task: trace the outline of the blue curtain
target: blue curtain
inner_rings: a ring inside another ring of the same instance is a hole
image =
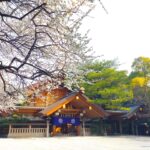
[[[71,124],[75,126],[81,125],[80,124],[80,118],[74,117],[62,117],[54,116],[56,117],[52,117],[52,124],[58,126],[60,126],[64,124]]]

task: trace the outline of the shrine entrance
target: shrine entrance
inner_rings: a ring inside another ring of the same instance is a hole
[[[79,127],[75,126],[69,124],[65,124],[61,126],[53,126],[53,132],[52,136],[56,136],[54,135],[58,136],[60,135],[69,136],[76,136],[78,132],[77,133],[77,128]]]
[[[52,129],[51,136],[57,136],[61,135],[68,136],[80,135],[80,120],[79,118],[69,117],[56,117],[56,116],[52,118],[52,124],[53,128]]]
[[[76,135],[76,126],[75,126],[71,124],[63,124],[61,127],[61,133],[64,134],[71,134]]]

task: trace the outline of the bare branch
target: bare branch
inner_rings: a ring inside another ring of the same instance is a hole
[[[35,11],[42,8],[42,7],[46,5],[46,3],[44,3],[34,8],[25,14],[21,17],[14,16],[9,14],[7,14],[0,12],[0,15],[2,18],[5,17],[14,19],[21,20],[23,19],[30,14]],[[7,0],[2,0],[5,1]]]
[[[107,15],[108,13],[108,12],[101,0],[99,0],[100,4],[105,12],[106,12]]]

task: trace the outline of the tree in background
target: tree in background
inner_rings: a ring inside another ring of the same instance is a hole
[[[150,86],[149,88],[150,84],[150,58],[146,57],[139,57],[137,58],[133,61],[132,68],[133,69],[129,77],[131,81],[133,89],[134,97],[139,103],[143,103],[147,105],[148,106],[150,106]]]
[[[85,81],[82,85],[85,89],[85,93],[90,99],[93,103],[101,104],[107,108],[111,109],[120,109],[123,103],[132,99],[133,95],[132,92],[126,71],[119,71],[116,69],[117,65],[116,61],[106,60],[101,60],[103,61],[98,61],[92,62],[86,65],[84,68],[87,72],[85,76]]]
[[[88,52],[90,51],[87,47],[88,40],[86,35],[83,36],[77,32],[81,24],[82,19],[92,10],[93,4],[87,0],[80,0],[76,1],[70,0],[63,1],[57,0],[2,0],[0,2],[0,70],[0,81],[1,85],[0,98],[0,106],[5,105],[9,106],[12,101],[16,99],[14,95],[22,90],[27,86],[32,83],[41,81],[46,80],[50,81],[53,86],[57,85],[66,77],[71,81],[78,73],[77,69],[79,65],[84,63],[89,57]]]

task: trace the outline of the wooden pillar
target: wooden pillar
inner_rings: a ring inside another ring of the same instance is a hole
[[[82,128],[83,132],[83,136],[85,136],[86,132],[85,134],[85,120],[83,118],[82,122],[82,126],[83,130]]]
[[[106,135],[106,131],[105,124],[103,120],[104,119],[100,119],[100,125],[101,135]]]
[[[102,120],[102,124],[103,134],[105,136],[107,136],[106,124],[104,120]]]
[[[46,120],[46,137],[49,137],[49,120]]]
[[[77,129],[77,136],[80,136],[81,134],[81,125],[77,126],[76,131]]]
[[[122,122],[123,121],[119,120],[119,129],[121,136],[122,134]]]
[[[12,128],[11,124],[9,124],[9,134],[11,132],[11,128]]]
[[[136,135],[138,135],[138,125],[135,126]]]
[[[117,121],[115,119],[114,124],[114,129],[116,135],[117,132]]]
[[[103,122],[101,118],[100,121],[100,134],[103,134]]]
[[[29,124],[29,129],[31,129],[31,124]]]
[[[52,130],[52,136],[55,136],[56,134],[56,127],[57,126],[53,125]]]
[[[133,135],[135,134],[134,131],[134,120],[132,120],[131,123],[131,131]]]

